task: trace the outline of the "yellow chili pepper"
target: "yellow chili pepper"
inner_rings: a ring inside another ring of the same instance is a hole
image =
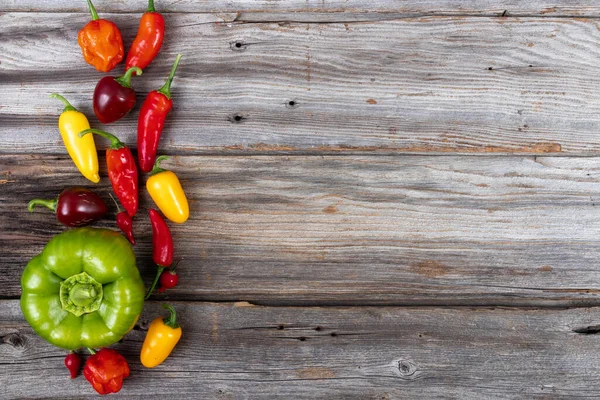
[[[161,317],[156,318],[150,325],[140,353],[141,364],[148,368],[153,368],[159,365],[169,356],[180,339],[183,331],[176,321],[176,313],[173,307],[167,304],[162,305],[170,311],[170,316],[165,318]]]
[[[156,160],[150,176],[147,181],[146,186],[151,197],[157,206],[165,216],[169,220],[176,223],[183,223],[189,218],[189,207],[187,199],[180,182],[177,176],[171,171],[160,168],[160,162],[169,157],[165,156],[159,156]]]
[[[100,179],[98,172],[98,158],[95,143],[91,134],[80,138],[78,133],[91,127],[86,116],[75,108],[61,95],[54,93],[49,97],[59,99],[65,106],[58,123],[60,133],[69,155],[83,176],[94,183],[98,183]]]

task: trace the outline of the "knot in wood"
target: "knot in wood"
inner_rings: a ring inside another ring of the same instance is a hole
[[[417,367],[415,364],[408,360],[399,360],[397,363],[398,370],[401,376],[404,377],[410,377],[414,375],[417,371]]]
[[[25,347],[26,340],[24,336],[23,336],[18,333],[12,333],[6,335],[2,337],[2,341],[5,343],[10,345],[15,348],[21,348]]]

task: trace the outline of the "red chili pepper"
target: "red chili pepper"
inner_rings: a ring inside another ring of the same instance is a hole
[[[181,58],[181,54],[179,54],[176,59],[170,74],[162,88],[156,91],[150,92],[142,105],[139,115],[137,137],[138,159],[141,170],[145,172],[150,172],[154,164],[162,131],[164,127],[165,120],[172,107],[172,103],[170,91],[171,84]]]
[[[126,212],[121,210],[117,202],[111,194],[111,198],[112,198],[117,208],[118,212],[116,216],[116,222],[118,227],[126,237],[132,245],[135,245],[135,242],[133,234],[133,222],[131,217]]]
[[[173,242],[169,227],[163,217],[155,209],[150,209],[149,213],[153,232],[152,236],[153,248],[153,261],[158,267],[156,275],[151,286],[146,295],[145,299],[149,298],[149,297],[154,290],[159,279],[163,271],[171,266],[173,258]]]
[[[170,289],[176,286],[178,282],[179,278],[176,271],[172,268],[168,270],[165,270],[161,273],[159,281],[161,285],[158,291],[159,293],[163,293],[166,289]]]
[[[118,392],[122,387],[124,378],[127,378],[130,374],[130,368],[125,358],[115,350],[108,348],[103,348],[97,352],[90,349],[93,355],[88,358],[84,368],[84,376],[90,383],[95,390],[101,395]]]
[[[154,9],[154,0],[149,0],[148,5],[147,12],[142,15],[137,35],[133,42],[126,59],[126,69],[135,66],[144,69],[149,65],[159,52],[162,45],[165,31],[165,22],[163,16]]]
[[[111,142],[110,148],[106,152],[106,157],[109,177],[112,185],[113,190],[128,214],[132,217],[136,214],[138,206],[138,173],[134,158],[129,148],[115,136],[107,132],[95,129],[87,129],[80,132],[78,136],[82,137],[86,134],[91,133],[97,134],[110,140]]]
[[[136,94],[130,83],[132,73],[136,72],[141,76],[142,70],[137,67],[132,67],[127,69],[124,75],[120,77],[107,76],[100,79],[95,88],[93,96],[93,107],[95,115],[101,123],[105,124],[117,121],[123,117],[135,106],[136,100]]]
[[[65,358],[64,362],[66,366],[70,373],[71,379],[73,379],[77,377],[78,376],[81,365],[81,358],[78,354],[74,352],[70,352]]]
[[[152,228],[153,260],[159,267],[167,268],[171,266],[173,259],[173,242],[170,230],[163,217],[155,209],[150,209],[149,212]]]
[[[88,225],[102,218],[106,213],[108,209],[101,197],[89,189],[81,188],[67,188],[62,191],[56,199],[47,200],[45,199],[37,199],[31,200],[28,204],[28,210],[32,213],[37,205],[42,205],[54,211],[55,211],[58,220],[63,224],[70,227],[79,227]]]

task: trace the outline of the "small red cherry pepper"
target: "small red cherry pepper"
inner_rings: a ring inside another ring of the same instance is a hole
[[[108,210],[108,208],[100,196],[91,190],[83,188],[67,188],[62,191],[56,199],[35,199],[30,201],[28,205],[28,210],[32,213],[37,205],[42,205],[54,211],[55,211],[58,220],[63,224],[70,227],[80,227],[88,225],[102,218]]]
[[[143,69],[149,65],[159,52],[162,45],[165,31],[165,22],[163,16],[154,9],[154,0],[149,0],[148,5],[147,12],[142,16],[137,34],[128,53],[126,61],[126,67],[127,71],[131,67],[136,66]]]
[[[100,79],[95,88],[93,96],[93,107],[95,115],[101,123],[105,124],[117,121],[126,115],[135,106],[136,100],[136,94],[130,83],[132,73],[136,71],[138,75],[142,75],[142,70],[137,67],[132,67],[127,69],[124,75],[120,77],[107,76]]]
[[[68,369],[70,373],[71,379],[73,379],[77,377],[79,373],[81,365],[81,358],[78,354],[74,352],[70,352],[65,358],[64,362],[67,369]]]
[[[132,217],[136,214],[138,206],[138,173],[134,158],[129,148],[115,136],[107,132],[95,129],[87,129],[80,132],[78,136],[82,137],[86,134],[91,133],[97,134],[111,141],[110,147],[106,152],[106,157],[109,177],[114,191],[127,213]]]
[[[121,210],[117,202],[112,195],[111,196],[117,208],[118,212],[116,215],[116,220],[117,226],[122,232],[126,237],[131,244],[135,246],[135,240],[133,234],[133,223],[132,219],[126,211],[121,211]]]
[[[156,91],[150,92],[141,107],[138,120],[137,141],[138,155],[138,159],[141,170],[148,173],[152,170],[156,156],[161,135],[166,118],[172,107],[172,103],[170,91],[171,84],[181,58],[181,54],[179,54],[176,59],[169,76],[162,88]]]
[[[159,212],[151,208],[149,212],[152,229],[153,262],[158,266],[156,275],[151,286],[146,295],[146,300],[154,290],[163,271],[171,266],[173,259],[173,242],[170,230],[166,222]]]
[[[84,376],[90,383],[95,390],[101,395],[118,392],[122,387],[124,378],[127,378],[130,374],[130,368],[125,358],[114,349],[107,348],[103,348],[97,352],[90,349],[93,355],[88,358],[84,368]]]
[[[166,289],[170,289],[176,286],[178,282],[179,278],[176,271],[175,272],[175,267],[171,268],[172,269],[165,270],[161,273],[159,281],[161,286],[158,291],[159,293],[163,293]]]

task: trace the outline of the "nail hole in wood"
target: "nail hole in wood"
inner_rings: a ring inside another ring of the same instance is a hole
[[[489,71],[493,70],[493,67],[488,67],[488,70],[491,70]]]
[[[228,117],[229,122],[234,123],[241,123],[246,119],[247,119],[246,117],[239,114],[235,114],[235,115]]]
[[[248,46],[249,45],[241,41],[237,41],[235,42],[230,42],[230,49],[234,51],[243,51],[247,49]]]
[[[337,337],[338,336],[337,333],[333,332],[329,335],[332,337]]]
[[[306,341],[306,338],[304,337],[299,337],[298,340],[301,341]]]
[[[283,325],[279,325],[278,328],[278,330],[284,330],[284,326]]]
[[[319,326],[318,326],[313,329],[316,331],[320,331],[323,329]]]

